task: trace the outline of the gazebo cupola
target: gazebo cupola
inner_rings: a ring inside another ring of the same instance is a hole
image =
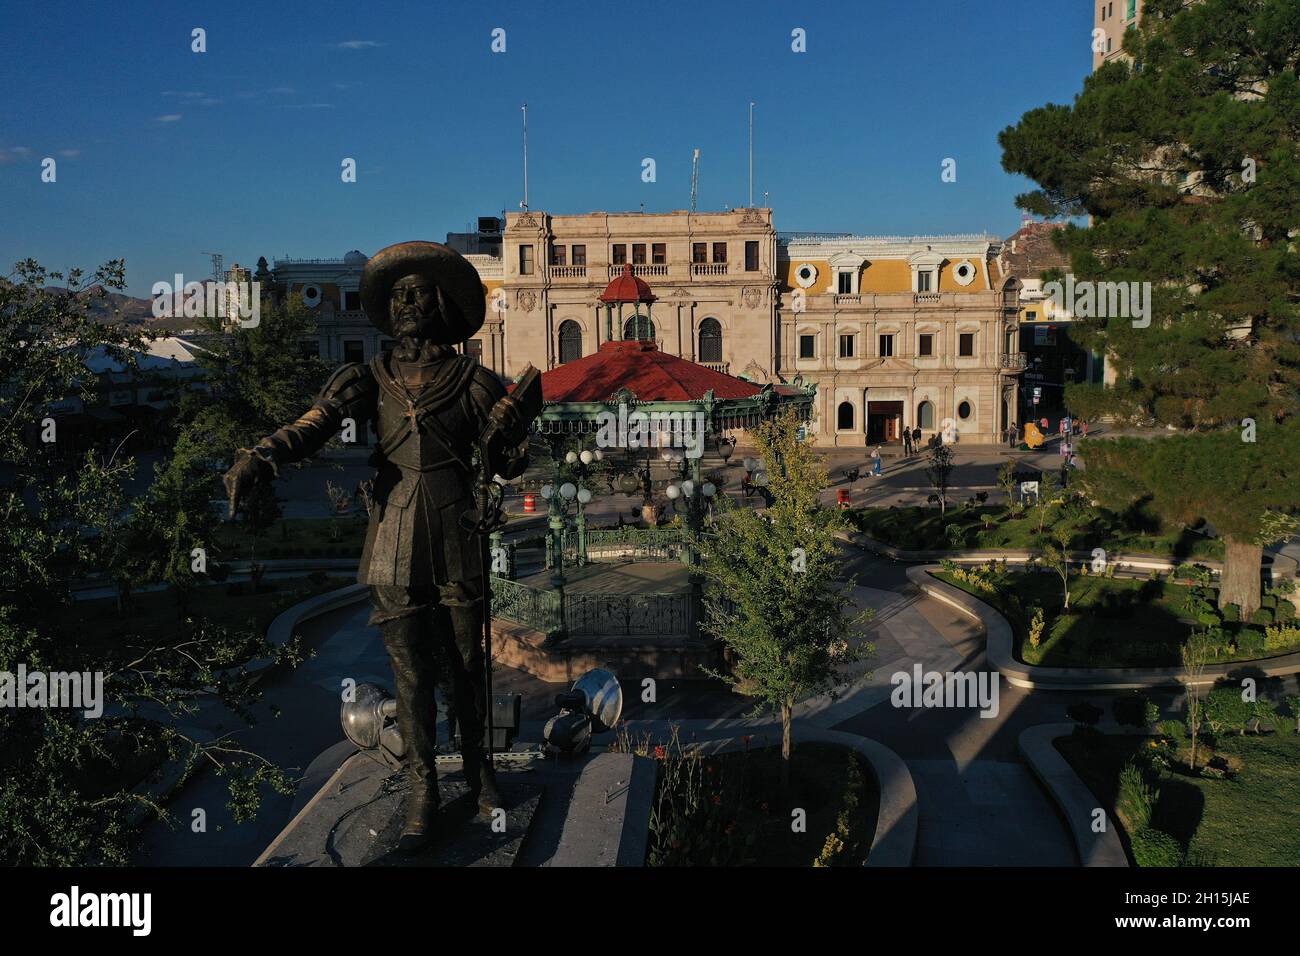
[[[651,310],[653,302],[657,299],[646,282],[634,275],[631,264],[625,264],[623,273],[611,281],[599,298],[605,304],[607,325],[606,332],[606,341],[619,341],[629,338],[640,340],[655,340]],[[626,321],[630,323],[631,337],[625,334],[624,308],[630,304],[632,313]],[[641,309],[642,304],[646,305],[644,314]],[[615,326],[618,331],[616,340],[614,332]]]

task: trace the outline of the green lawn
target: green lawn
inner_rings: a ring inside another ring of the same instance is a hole
[[[1300,866],[1300,734],[1289,731],[1259,736],[1225,735],[1213,743],[1216,752],[1241,759],[1243,767],[1234,778],[1207,779],[1167,771],[1161,778],[1151,824],[1173,836],[1194,861],[1220,866]],[[1150,746],[1150,738],[1088,734],[1058,739],[1055,745],[1108,811],[1114,812],[1120,769],[1139,751]],[[1127,849],[1129,835],[1121,833]]]
[[[963,532],[963,549],[1005,549],[1028,550],[1038,547],[1038,518],[1031,508],[1019,519],[1008,517],[1006,509],[1000,506],[950,506],[946,515],[941,515],[937,507],[910,506],[858,509],[849,513],[858,530],[883,543],[907,550],[954,550],[946,529],[949,525],[956,524]],[[1070,544],[1072,550],[1089,550],[1101,546],[1112,552],[1152,554],[1179,560],[1222,558],[1223,542],[1184,530],[1161,533],[1129,527],[1117,515],[1101,510],[1095,519],[1075,535]],[[1057,509],[1051,508],[1044,529],[1050,529]]]
[[[1179,649],[1195,626],[1180,610],[1189,589],[1169,582],[1073,575],[1070,581],[1071,606],[1069,614],[1062,611],[1061,579],[1053,573],[1009,573],[1007,586],[995,593],[980,589],[941,570],[934,576],[996,607],[1009,621],[1013,630],[1013,652],[1018,660],[1031,665],[1088,667],[1177,666],[1180,661]],[[1034,607],[1043,607],[1046,625],[1038,648],[1029,643],[1029,621]],[[1258,627],[1233,623],[1223,625],[1226,638],[1240,638],[1245,631],[1262,631]],[[1251,656],[1224,655],[1223,661],[1248,660]],[[1288,653],[1297,649],[1293,647],[1276,653]]]

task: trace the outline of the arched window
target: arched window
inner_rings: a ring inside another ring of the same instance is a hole
[[[962,401],[958,407],[958,417],[963,420],[970,419],[972,412],[972,407],[968,401]]]
[[[582,331],[580,326],[576,321],[566,320],[559,326],[559,362],[563,364],[573,361],[582,357]]]
[[[919,427],[923,429],[934,429],[934,407],[932,403],[928,401],[922,401],[918,407],[918,414],[917,419]]]
[[[712,317],[703,319],[699,327],[699,363],[722,363],[722,329],[720,323]]]
[[[638,314],[626,320],[624,325],[623,336],[624,340],[656,340],[655,327],[653,322],[648,315]]]
[[[855,410],[851,402],[845,401],[838,406],[837,415],[837,427],[841,430],[850,430],[854,428]]]

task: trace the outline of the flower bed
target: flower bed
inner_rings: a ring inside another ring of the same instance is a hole
[[[1232,605],[1222,613],[1215,606],[1217,591],[1207,583],[1182,585],[1159,579],[1140,580],[1075,574],[1070,578],[1070,610],[1064,611],[1061,580],[1053,573],[1014,572],[999,564],[962,568],[949,563],[934,576],[992,605],[1008,619],[1013,631],[1013,654],[1024,664],[1073,667],[1178,666],[1180,648],[1194,626],[1208,628],[1215,634],[1219,652],[1213,663],[1263,659],[1300,650],[1300,626],[1294,618],[1294,606],[1280,594],[1265,594],[1263,608],[1244,623]]]
[[[790,795],[783,796],[780,783],[781,755],[779,747],[745,745],[741,750],[717,755],[702,755],[675,738],[667,745],[622,745],[657,760],[658,770],[647,866],[857,866],[865,862],[874,835],[879,798],[872,773],[861,756],[852,750],[828,744],[810,743],[796,745],[792,758]]]

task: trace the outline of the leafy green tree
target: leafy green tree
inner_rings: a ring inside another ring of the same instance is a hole
[[[947,494],[951,484],[951,477],[954,466],[954,458],[951,448],[937,435],[931,438],[928,445],[926,474],[938,500],[942,515],[946,515]]]
[[[93,401],[97,384],[84,365],[88,351],[98,350],[129,364],[132,351],[144,347],[140,335],[118,322],[95,320],[92,306],[125,283],[122,262],[109,263],[84,283],[81,272],[50,273],[29,259],[0,281],[0,422],[0,460],[10,463],[0,488],[4,558],[0,563],[0,671],[86,672],[102,675],[105,710],[100,717],[86,717],[82,710],[48,707],[0,708],[0,865],[126,864],[140,825],[169,813],[164,805],[133,789],[147,767],[165,759],[225,774],[237,820],[255,814],[263,785],[291,793],[286,774],[228,737],[201,741],[185,732],[201,694],[212,692],[241,720],[251,720],[250,708],[260,695],[250,687],[242,663],[252,656],[297,660],[297,646],[275,651],[259,636],[193,619],[181,622],[169,641],[156,641],[129,633],[111,644],[87,633],[72,608],[71,585],[93,572],[107,572],[124,600],[145,569],[140,556],[148,542],[138,542],[137,503],[128,500],[121,487],[129,466],[118,444],[91,447],[84,456],[61,455],[59,430],[50,444],[32,436],[44,428],[50,403],[74,394]]]
[[[782,784],[788,786],[792,750],[791,727],[794,705],[807,697],[832,690],[841,680],[841,667],[874,653],[869,644],[853,647],[850,642],[872,612],[851,612],[851,583],[838,580],[840,562],[836,535],[850,527],[841,510],[821,507],[818,496],[829,481],[822,461],[808,444],[797,440],[798,420],[791,412],[761,425],[750,433],[762,458],[769,463],[771,502],[763,513],[737,504],[722,511],[704,568],[707,584],[705,630],[723,642],[734,655],[733,673],[717,675],[780,714],[783,730]]]
[[[1140,25],[1123,37],[1127,59],[1113,60],[1091,75],[1072,104],[1035,108],[1000,135],[1004,169],[1033,179],[1040,188],[1017,198],[1021,208],[1047,216],[1090,217],[1089,227],[1067,225],[1056,237],[1078,281],[1150,283],[1149,316],[1075,316],[1071,333],[1084,346],[1104,354],[1116,374],[1113,386],[1079,385],[1067,388],[1067,402],[1077,413],[1160,429],[1148,444],[1089,440],[1085,463],[1093,481],[1106,482],[1101,470],[1116,470],[1111,485],[1150,475],[1144,490],[1163,519],[1204,516],[1222,532],[1228,550],[1220,603],[1258,606],[1260,512],[1269,507],[1293,513],[1300,505],[1292,434],[1300,401],[1300,88],[1300,6],[1290,0],[1146,0]],[[1159,478],[1138,458],[1157,457],[1178,463],[1178,477]],[[1163,452],[1169,431],[1186,440]],[[1255,444],[1243,439],[1252,423],[1260,429]]]

